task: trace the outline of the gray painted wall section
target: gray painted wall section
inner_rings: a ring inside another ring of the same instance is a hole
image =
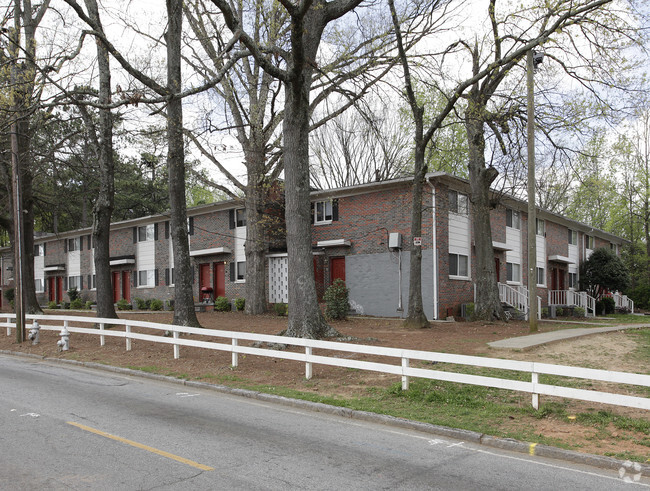
[[[402,303],[404,311],[401,313],[397,311],[399,300],[398,284],[399,280],[398,253],[389,253],[346,256],[346,284],[350,291],[349,297],[352,310],[361,315],[366,315],[388,317],[405,317],[407,313],[409,281],[410,252],[402,252],[401,272],[402,276]],[[424,310],[426,315],[429,320],[433,319],[433,251],[429,249],[422,252],[422,290]]]

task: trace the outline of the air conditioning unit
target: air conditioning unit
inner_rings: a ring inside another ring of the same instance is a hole
[[[389,248],[394,249],[401,249],[402,247],[402,237],[401,233],[390,233],[389,236]]]

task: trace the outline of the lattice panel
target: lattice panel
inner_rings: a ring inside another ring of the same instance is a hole
[[[273,258],[269,258],[269,303],[288,303],[288,257],[275,257]]]

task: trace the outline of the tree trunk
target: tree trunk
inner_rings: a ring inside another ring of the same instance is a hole
[[[113,149],[113,121],[111,111],[107,109],[100,109],[99,131],[100,135],[95,139],[96,145],[95,152],[98,158],[100,179],[98,195],[93,210],[93,228],[92,235],[95,243],[94,260],[96,280],[97,306],[97,317],[104,318],[117,318],[113,301],[113,292],[110,268],[110,231],[111,219],[114,207],[114,172]],[[97,39],[97,51],[99,74],[99,99],[102,104],[109,104],[111,97],[111,87],[110,64],[108,51],[103,43]],[[90,17],[99,24],[100,20],[96,0],[86,0],[86,4]]]
[[[504,314],[499,295],[492,241],[490,217],[490,186],[499,174],[493,167],[486,168],[485,161],[485,151],[484,122],[481,116],[483,109],[471,99],[466,113],[465,124],[467,132],[469,161],[468,162],[471,190],[472,218],[475,246],[476,296],[474,318],[485,320],[504,319]]]
[[[289,320],[286,335],[296,337],[321,338],[339,334],[326,323],[318,305],[313,268],[312,241],[312,219],[310,207],[309,152],[308,142],[309,114],[309,81],[293,81],[286,85],[285,94],[286,99],[283,135],[284,141],[285,188],[288,262],[288,298]]]
[[[422,249],[421,245],[414,245],[413,238],[417,237],[421,237],[422,229],[422,198],[425,175],[427,170],[424,164],[424,146],[421,138],[417,138],[414,162],[415,164],[415,173],[412,188],[412,201],[410,266],[408,312],[405,321],[406,327],[415,328],[426,328],[431,327],[424,312],[422,294]]]
[[[168,19],[168,30],[166,34],[167,54],[167,85],[170,95],[167,107],[168,169],[171,216],[171,233],[173,245],[175,284],[174,325],[201,327],[195,313],[192,286],[192,267],[190,262],[187,223],[185,184],[185,173],[182,100],[178,97],[181,87],[181,43],[182,21],[182,0],[166,0]]]
[[[31,171],[28,167],[29,163],[23,160],[21,182],[22,192],[23,230],[24,237],[23,241],[24,245],[24,266],[23,271],[22,286],[24,294],[24,312],[27,314],[41,314],[43,313],[38,302],[35,291],[34,260],[34,217],[33,180]],[[29,143],[25,143],[23,148],[29,151]],[[20,146],[21,136],[18,138]],[[25,126],[30,126],[27,122]],[[21,123],[18,128],[22,128]]]
[[[267,308],[266,295],[266,285],[265,254],[267,250],[265,238],[264,209],[264,198],[266,194],[264,187],[264,175],[254,171],[257,166],[248,161],[248,182],[245,201],[247,231],[245,252],[246,256],[246,294],[245,313],[251,315],[258,315],[266,312]]]

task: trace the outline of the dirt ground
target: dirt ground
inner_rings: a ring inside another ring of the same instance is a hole
[[[323,395],[353,398],[365,395],[369,387],[387,387],[399,381],[398,376],[319,365],[313,365],[313,379],[306,381],[304,363],[250,355],[240,355],[238,368],[232,369],[230,353],[182,346],[179,360],[173,358],[172,346],[135,340],[131,351],[126,351],[124,339],[106,337],[106,346],[100,347],[98,336],[72,334],[70,352],[59,352],[57,348],[58,332],[42,330],[40,344],[34,347],[28,342],[17,345],[14,332],[10,337],[0,330],[0,350],[20,351],[55,358],[66,358],[134,368],[142,368],[180,377],[202,380],[224,385],[282,387]],[[650,361],[635,355],[636,342],[629,334],[618,332],[588,336],[523,351],[518,351],[489,348],[487,342],[528,334],[528,324],[523,322],[495,323],[465,322],[436,322],[431,329],[406,330],[398,319],[353,318],[346,321],[331,323],[342,335],[356,338],[363,344],[543,362],[640,373],[650,373]],[[498,430],[509,431],[533,427],[535,433],[567,443],[579,451],[597,454],[632,454],[650,459],[649,435],[610,427],[604,433],[602,428],[579,425],[574,421],[551,415],[540,419],[531,416],[506,419]],[[222,330],[277,334],[286,327],[286,318],[270,315],[252,317],[236,312],[220,313],[211,312],[197,314],[203,327]],[[622,408],[572,400],[567,407],[567,414],[604,410],[617,414],[638,418],[648,418],[647,411]],[[141,313],[131,312],[119,317],[170,324],[172,313]],[[552,323],[540,323],[540,332],[568,327]],[[341,352],[338,356],[368,359],[372,357]],[[202,338],[194,335],[190,339]]]

